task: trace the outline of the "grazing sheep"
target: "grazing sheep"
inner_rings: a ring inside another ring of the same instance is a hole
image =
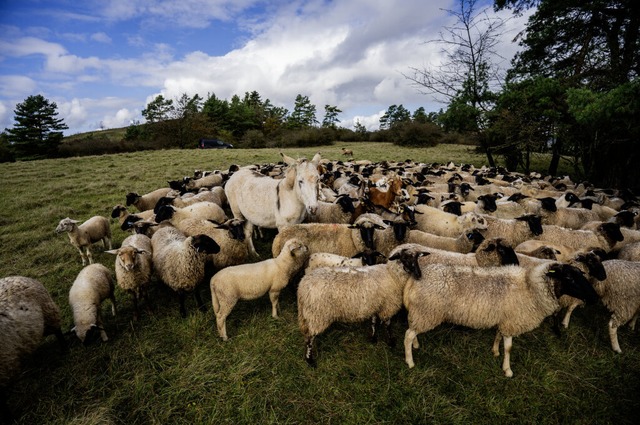
[[[603,261],[602,264],[607,278],[599,280],[595,277],[590,278],[595,290],[611,314],[608,324],[608,328],[612,349],[618,353],[622,353],[617,336],[617,328],[629,322],[631,330],[635,330],[635,326],[640,310],[640,263],[636,262],[616,259]],[[578,303],[571,303],[568,308],[562,324],[567,327],[569,323],[571,313]]]
[[[151,239],[153,254],[153,263],[155,271],[159,279],[172,289],[178,293],[181,317],[186,317],[185,294],[193,291],[199,307],[203,309],[203,304],[199,293],[195,288],[202,281],[205,275],[205,262],[208,255],[220,252],[220,246],[207,235],[198,235],[186,237],[183,233],[173,227],[165,227],[155,232]]]
[[[250,263],[232,266],[218,272],[211,278],[210,283],[212,301],[219,336],[225,341],[228,339],[226,329],[226,319],[238,300],[251,300],[262,296],[268,292],[272,307],[272,317],[277,318],[278,298],[280,293],[298,271],[302,269],[308,258],[308,248],[299,241],[294,239],[288,239],[278,257],[254,263]]]
[[[101,304],[104,299],[109,298],[111,302],[112,315],[116,316],[116,309],[113,274],[108,268],[101,264],[97,263],[88,265],[81,270],[74,281],[69,292],[69,303],[73,313],[74,326],[71,330],[86,346],[96,340],[99,335],[103,341],[107,341],[108,337],[102,325]]]
[[[441,236],[452,237],[457,237],[464,232],[474,228],[482,230],[487,228],[487,222],[484,217],[474,212],[465,213],[460,216],[453,214],[447,213],[437,208],[421,204],[415,206],[416,229]]]
[[[409,280],[420,277],[420,269],[417,262],[419,257],[427,253],[427,249],[416,245],[401,245],[393,251],[386,264],[354,268],[350,267],[338,268],[324,267],[312,270],[301,279],[297,290],[298,313],[298,323],[306,343],[305,358],[310,366],[315,366],[314,343],[316,337],[335,322],[358,322],[376,317],[388,326],[391,318],[401,309],[403,288]]]
[[[353,157],[353,150],[344,148],[341,148],[342,152],[342,155],[346,156]]]
[[[131,192],[126,195],[126,206],[134,205],[140,212],[149,210],[153,210],[159,199],[167,195],[171,188],[160,188],[144,195],[140,195],[135,192]]]
[[[513,376],[510,364],[510,354],[513,337],[534,329],[547,317],[559,309],[558,296],[566,294],[590,301],[597,300],[597,293],[576,267],[559,263],[549,263],[529,269],[518,266],[492,267],[469,267],[439,264],[432,264],[421,268],[422,277],[410,280],[404,291],[404,304],[408,311],[408,327],[404,338],[405,360],[410,368],[414,367],[412,348],[418,348],[417,335],[430,330],[443,323],[451,323],[478,329],[497,327],[497,332],[492,351],[495,356],[499,355],[500,335],[504,342],[504,357],[502,368],[507,377]]]
[[[124,239],[119,249],[107,251],[108,253],[116,255],[115,264],[115,268],[116,280],[119,287],[132,295],[134,307],[134,318],[137,320],[139,316],[138,304],[143,296],[148,302],[147,291],[151,283],[152,267],[152,251],[151,240],[148,236],[141,234],[133,234]]]
[[[17,377],[21,369],[21,363],[38,348],[43,338],[51,334],[55,334],[62,347],[66,349],[66,343],[61,331],[61,323],[60,310],[42,284],[34,279],[21,276],[11,276],[0,279],[0,341],[2,341],[2,348],[0,352],[0,392],[4,391]],[[4,417],[0,410],[0,420]],[[4,407],[0,401],[0,409]]]
[[[102,240],[105,249],[112,249],[111,242],[111,232],[109,220],[105,217],[99,216],[94,216],[78,226],[79,221],[65,218],[60,221],[56,229],[56,233],[68,232],[70,243],[77,248],[81,256],[83,266],[87,264],[87,259],[90,264],[94,263],[90,248],[91,244]]]

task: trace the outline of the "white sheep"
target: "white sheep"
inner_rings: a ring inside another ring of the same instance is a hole
[[[629,322],[630,329],[635,331],[635,326],[640,310],[640,263],[636,262],[616,259],[601,262],[607,276],[602,281],[592,277],[591,281],[595,290],[611,314],[608,324],[608,331],[612,348],[616,353],[622,353],[617,336],[617,328]],[[569,323],[571,313],[577,304],[573,303],[568,309],[562,324],[567,327]]]
[[[619,225],[614,223],[600,223],[593,230],[579,230],[567,229],[553,225],[542,225],[543,233],[534,237],[534,239],[548,243],[564,246],[575,252],[586,249],[601,248],[608,252],[619,242],[624,239]]]
[[[60,310],[42,284],[34,279],[21,276],[11,276],[0,279],[0,341],[2,341],[2,348],[0,352],[0,391],[6,389],[16,378],[20,372],[22,362],[37,349],[44,337],[54,333],[62,346],[66,348],[66,343],[61,331],[61,323]]]
[[[305,268],[305,273],[317,268],[324,267],[358,267],[376,264],[378,258],[385,258],[384,255],[377,251],[366,250],[351,257],[347,257],[335,254],[322,252],[314,253],[310,255],[307,265]]]
[[[272,257],[278,256],[283,245],[288,239],[295,238],[299,240],[307,246],[310,253],[327,252],[347,257],[351,257],[367,249],[374,249],[374,230],[386,227],[380,218],[374,218],[367,214],[363,214],[353,225],[320,223],[298,224],[282,227],[274,239],[272,246]]]
[[[116,280],[119,287],[132,295],[134,307],[134,317],[136,320],[139,316],[138,304],[141,298],[146,298],[148,303],[147,291],[151,283],[152,271],[152,250],[151,241],[148,236],[141,234],[133,234],[124,239],[119,249],[107,251],[108,253],[116,255],[115,264],[115,268]]]
[[[175,226],[179,221],[187,219],[199,219],[212,220],[221,223],[227,220],[226,214],[221,206],[212,202],[198,202],[180,209],[170,205],[160,206],[156,211],[155,222],[160,223],[163,221],[168,220]]]
[[[622,247],[618,253],[618,259],[622,260],[633,261],[640,261],[640,242],[635,242],[626,245]]]
[[[70,330],[86,345],[94,341],[99,335],[103,341],[107,341],[108,337],[103,327],[101,311],[101,302],[107,298],[111,300],[112,315],[116,316],[116,306],[114,292],[114,285],[113,272],[101,264],[97,263],[88,265],[81,270],[74,281],[69,291],[69,303],[73,313],[74,327]]]
[[[228,338],[226,328],[226,319],[238,300],[252,300],[260,297],[268,293],[272,306],[272,317],[277,318],[278,302],[279,294],[289,282],[303,267],[308,258],[308,248],[298,240],[290,239],[285,244],[281,252],[276,258],[269,259],[254,263],[249,263],[228,267],[216,273],[210,280],[210,285],[213,307],[216,319],[217,329],[220,336],[225,342]]]
[[[514,247],[525,241],[533,238],[541,234],[543,230],[540,217],[535,215],[528,214],[523,216],[512,219],[501,219],[489,216],[485,216],[487,228],[482,234],[487,238],[501,237],[509,245]]]
[[[137,192],[129,192],[126,196],[126,206],[134,205],[140,212],[149,210],[153,210],[155,206],[159,199],[167,195],[168,192],[172,190],[171,188],[161,188],[140,196]]]
[[[487,224],[485,218],[474,212],[465,213],[460,216],[445,212],[439,209],[425,205],[416,205],[415,208],[416,229],[442,236],[451,237],[456,237],[468,230],[473,228],[482,229],[487,229]]]
[[[492,349],[494,355],[499,356],[500,335],[504,343],[504,357],[502,368],[507,377],[514,376],[509,363],[513,337],[534,329],[547,317],[559,309],[558,296],[566,294],[591,301],[597,300],[597,294],[579,270],[572,266],[558,263],[549,263],[529,269],[518,266],[492,267],[469,267],[439,264],[432,264],[421,268],[422,276],[409,281],[405,289],[403,300],[408,312],[408,327],[404,338],[405,360],[410,368],[414,367],[412,348],[418,348],[417,335],[432,329],[443,323],[451,323],[478,329],[497,327],[498,331]]]
[[[426,253],[428,249],[415,245],[407,246],[401,245],[391,253],[388,263],[364,267],[349,267],[341,268],[323,267],[312,270],[301,279],[297,290],[298,322],[306,343],[305,359],[311,366],[315,366],[314,343],[316,337],[335,322],[358,322],[376,317],[388,326],[390,320],[402,307],[402,295],[405,284],[413,278],[419,278],[420,269],[417,263],[418,257]]]
[[[421,257],[419,261],[420,266],[437,263],[444,264],[449,264],[465,266],[480,266],[485,267],[511,265],[518,265],[518,258],[513,248],[505,244],[501,238],[492,238],[483,240],[473,253],[462,253],[427,247],[428,254]]]
[[[191,179],[187,182],[185,186],[186,190],[193,191],[203,188],[208,188],[219,187],[223,184],[226,179],[226,175],[222,174],[218,172],[219,173],[212,173],[200,178],[196,179]]]
[[[152,244],[154,269],[159,279],[172,289],[177,292],[180,305],[180,313],[182,317],[186,317],[185,298],[186,293],[193,292],[200,309],[204,307],[199,292],[195,290],[197,286],[205,277],[205,263],[208,255],[217,253],[220,249],[219,245],[207,235],[198,235],[186,237],[182,232],[172,227],[165,227],[155,232],[151,239]]]
[[[91,244],[102,240],[105,249],[112,249],[111,240],[111,232],[109,220],[105,217],[99,216],[94,216],[78,226],[79,221],[68,218],[65,218],[60,221],[56,229],[56,233],[68,232],[70,243],[77,248],[81,256],[83,266],[85,266],[88,260],[89,264],[93,264],[93,259],[90,248]]]

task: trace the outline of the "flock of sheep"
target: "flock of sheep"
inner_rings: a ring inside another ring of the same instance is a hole
[[[284,157],[282,162],[195,173],[194,177],[169,182],[169,186],[143,195],[127,193],[125,205],[114,206],[112,214],[122,230],[132,232],[116,250],[111,247],[111,224],[108,218],[95,216],[82,223],[69,218],[62,219],[55,231],[68,234],[71,244],[79,251],[83,267],[70,289],[69,301],[73,314],[75,335],[84,343],[108,340],[101,315],[101,303],[108,298],[116,315],[114,288],[116,284],[132,296],[134,320],[140,316],[139,303],[147,302],[152,282],[161,281],[176,292],[182,317],[186,317],[185,296],[193,292],[199,307],[204,307],[198,285],[209,282],[218,336],[227,341],[226,319],[239,300],[250,300],[269,294],[273,317],[277,317],[279,293],[292,281],[297,282],[298,323],[305,342],[305,359],[313,366],[316,360],[315,338],[335,322],[372,321],[372,338],[377,337],[379,323],[387,325],[403,307],[408,311],[408,327],[404,337],[405,362],[414,368],[413,349],[418,348],[418,335],[446,322],[477,329],[497,328],[493,352],[498,357],[501,340],[504,354],[502,370],[511,377],[510,353],[513,337],[537,328],[544,319],[567,308],[562,323],[567,328],[572,310],[586,302],[602,301],[611,313],[608,326],[612,350],[621,352],[616,329],[628,322],[633,329],[640,310],[640,201],[629,191],[603,190],[586,183],[576,184],[568,179],[511,173],[506,170],[411,162],[329,161],[317,155],[311,160]],[[0,358],[0,389],[6,387],[19,373],[21,360],[38,346],[44,335],[55,334],[65,348],[59,310],[41,283],[28,277],[14,276],[0,279],[0,338],[4,342]],[[260,259],[252,243],[264,227],[278,230],[271,246],[272,258]],[[93,261],[91,246],[99,241],[115,258],[113,270]]]

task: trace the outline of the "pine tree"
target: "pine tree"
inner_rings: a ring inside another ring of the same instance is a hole
[[[58,118],[57,105],[40,95],[32,95],[16,106],[14,119],[16,123],[12,129],[5,129],[12,149],[17,159],[35,159],[52,157],[57,154],[58,147],[64,137],[61,130],[68,129],[63,119]]]

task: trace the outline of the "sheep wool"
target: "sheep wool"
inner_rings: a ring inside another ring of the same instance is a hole
[[[238,300],[251,300],[262,296],[268,292],[272,307],[272,317],[277,317],[279,295],[295,274],[303,268],[309,256],[307,247],[296,239],[290,239],[285,244],[278,257],[254,263],[241,264],[223,269],[214,275],[210,281],[212,303],[216,319],[217,328],[220,336],[225,342],[228,338],[226,328],[226,319]]]
[[[114,293],[114,283],[113,274],[110,269],[98,263],[85,266],[78,274],[69,291],[69,303],[73,313],[74,325],[72,330],[85,345],[94,341],[99,335],[103,342],[109,340],[103,326],[101,308],[102,301],[108,298],[111,300],[111,309],[114,317],[116,313],[116,305]]]
[[[42,284],[34,279],[21,276],[11,276],[0,279],[0,333],[0,341],[2,341],[2,348],[0,352],[0,391],[6,388],[15,380],[21,369],[21,362],[35,351],[44,337],[50,334],[55,334],[61,344],[65,345],[64,339],[61,332],[61,323],[60,310]]]
[[[493,354],[499,356],[500,335],[504,343],[504,356],[502,368],[507,377],[513,376],[510,364],[510,353],[513,337],[534,329],[547,317],[559,309],[558,297],[565,293],[581,299],[596,300],[597,295],[580,271],[572,266],[556,263],[548,263],[529,269],[518,266],[490,267],[469,267],[453,265],[433,264],[421,268],[421,279],[411,280],[405,288],[403,300],[408,312],[409,325],[404,340],[405,360],[410,368],[414,367],[412,348],[418,348],[417,334],[431,330],[443,323],[451,323],[478,329],[497,327],[498,331],[494,342]]]

